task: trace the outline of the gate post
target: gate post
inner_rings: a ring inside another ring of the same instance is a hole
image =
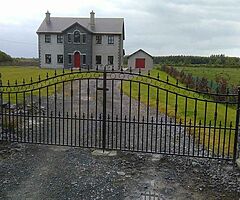
[[[106,66],[104,66],[103,81],[103,121],[102,134],[103,132],[102,137],[102,145],[103,151],[105,150],[106,146],[106,117],[107,119],[106,114],[107,116],[106,111],[106,101],[107,103],[106,98],[107,85],[106,80]]]
[[[239,124],[240,108],[240,85],[238,88],[237,108],[236,113],[236,120],[235,135],[234,144],[234,148],[233,161],[235,166],[236,161],[239,156],[239,154],[240,146],[239,148],[240,143],[238,135],[239,135]]]
[[[4,127],[3,122],[3,105],[2,107],[3,103],[2,90],[1,86],[2,88],[2,78],[1,80],[2,76],[0,72],[0,109],[1,113],[0,120],[0,128],[2,132],[0,132],[0,138],[3,139],[3,125]]]
[[[2,88],[0,91],[0,102],[1,110],[2,108],[3,101],[2,94]],[[2,86],[2,75],[0,72],[0,89]],[[2,114],[2,110],[1,111]]]
[[[0,90],[0,105],[2,109],[2,103],[3,105],[2,98],[2,91]],[[0,87],[1,89],[2,83],[2,74],[0,72]]]

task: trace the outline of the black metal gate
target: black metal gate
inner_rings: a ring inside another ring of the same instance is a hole
[[[215,94],[195,91],[173,82],[169,78],[165,79],[157,74],[142,74],[141,72],[105,70],[98,70],[78,71],[73,70],[57,73],[47,74],[45,78],[40,78],[36,81],[30,80],[12,84],[8,83],[5,85],[0,82],[0,101],[1,105],[0,124],[0,140],[27,143],[70,146],[140,152],[199,157],[231,160],[235,161],[237,155],[240,91],[236,94]]]

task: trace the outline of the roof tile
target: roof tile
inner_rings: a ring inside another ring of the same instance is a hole
[[[76,18],[56,17],[51,17],[51,23],[49,24],[46,23],[45,18],[43,21],[37,31],[37,33],[47,33],[45,32],[52,33],[60,33],[75,23],[78,23],[87,29],[91,32],[96,33],[107,33],[118,34],[122,34],[123,30],[124,23],[124,19],[122,18],[95,18],[95,29],[93,32],[90,28],[90,23],[89,25],[90,19],[88,18]]]

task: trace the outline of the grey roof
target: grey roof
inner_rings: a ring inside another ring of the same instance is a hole
[[[154,57],[145,51],[141,49],[140,49],[135,52],[129,55],[128,58],[129,58],[137,53],[141,51],[142,52],[146,54],[152,58]]]
[[[90,19],[88,18],[77,18],[57,17],[51,17],[50,20],[51,20],[50,24],[46,24],[45,18],[43,21],[37,31],[37,33],[60,33],[67,29],[69,27],[76,23],[78,23],[85,28],[91,32],[96,33],[105,33],[120,34],[124,34],[124,19],[122,18],[95,18],[95,29],[93,32],[90,28],[90,23],[89,25]]]

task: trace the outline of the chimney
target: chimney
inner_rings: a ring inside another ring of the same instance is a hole
[[[46,18],[46,23],[49,24],[50,24],[51,20],[50,22],[50,14],[48,10],[46,13],[46,16],[45,20]]]
[[[93,31],[95,28],[95,14],[92,9],[92,12],[90,14],[90,26]]]

